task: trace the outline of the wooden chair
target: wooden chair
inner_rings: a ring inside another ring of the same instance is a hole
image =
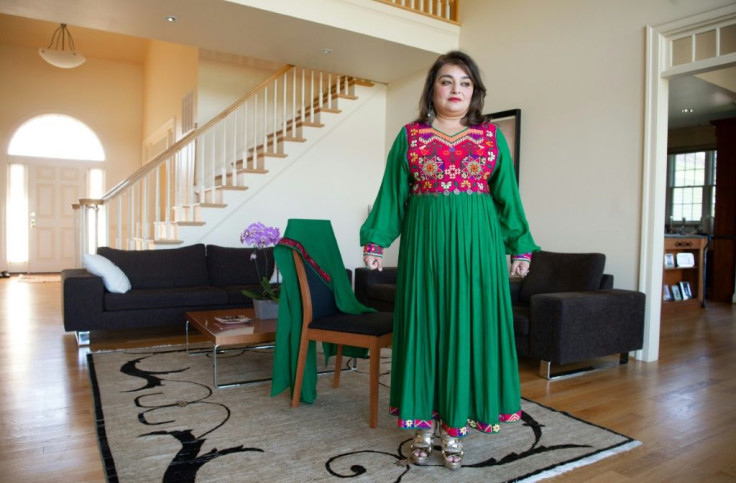
[[[307,349],[310,341],[333,343],[337,345],[333,386],[339,388],[343,349],[344,345],[367,348],[370,356],[370,427],[375,428],[377,424],[378,408],[380,349],[392,345],[393,314],[385,312],[372,312],[360,314],[349,314],[341,312],[336,305],[334,294],[312,269],[306,269],[301,256],[294,250],[293,255],[302,301],[303,321],[292,403],[293,408],[298,407],[300,399],[306,362]]]

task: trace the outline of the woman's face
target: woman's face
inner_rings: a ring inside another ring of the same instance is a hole
[[[447,64],[440,69],[434,82],[433,104],[435,112],[440,116],[447,117],[463,117],[467,114],[472,96],[474,87],[472,81],[466,72],[461,67],[451,64]]]

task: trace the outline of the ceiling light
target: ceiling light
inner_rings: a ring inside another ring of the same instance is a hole
[[[328,48],[324,48],[323,50],[322,48],[322,53],[326,55],[332,54],[333,52],[333,50]]]
[[[170,23],[173,23],[177,21],[177,17],[172,15],[171,15],[164,17],[164,20]]]
[[[39,49],[39,54],[44,60],[50,64],[60,68],[73,68],[82,65],[86,60],[84,56],[76,51],[72,37],[65,24],[61,23],[59,28],[55,30],[48,47]],[[70,50],[65,50],[67,43],[67,37]]]
[[[681,113],[693,113],[694,111],[694,109],[690,108],[683,108],[682,110],[681,108]]]

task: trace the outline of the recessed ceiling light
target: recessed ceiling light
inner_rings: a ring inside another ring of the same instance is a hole
[[[690,108],[684,108],[680,110],[682,111],[680,112],[685,113],[693,113],[694,111],[694,109]]]
[[[174,23],[177,21],[177,17],[172,15],[170,15],[164,17],[164,20],[170,23]]]
[[[333,52],[333,50],[329,48],[324,48],[323,50],[322,48],[322,53],[326,55],[332,54]]]

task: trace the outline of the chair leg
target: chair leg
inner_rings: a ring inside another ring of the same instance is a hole
[[[341,344],[337,346],[337,351],[335,357],[335,368],[333,380],[333,387],[337,388],[339,387],[341,371],[342,363],[343,349],[343,345]]]
[[[300,399],[305,368],[308,345],[308,341],[305,335],[303,333],[300,343],[297,365],[294,387],[294,391],[293,391],[291,407],[294,408],[298,407]]]
[[[380,358],[380,348],[376,343],[374,346],[370,348],[370,427],[374,429],[377,425],[378,413],[379,376]]]

